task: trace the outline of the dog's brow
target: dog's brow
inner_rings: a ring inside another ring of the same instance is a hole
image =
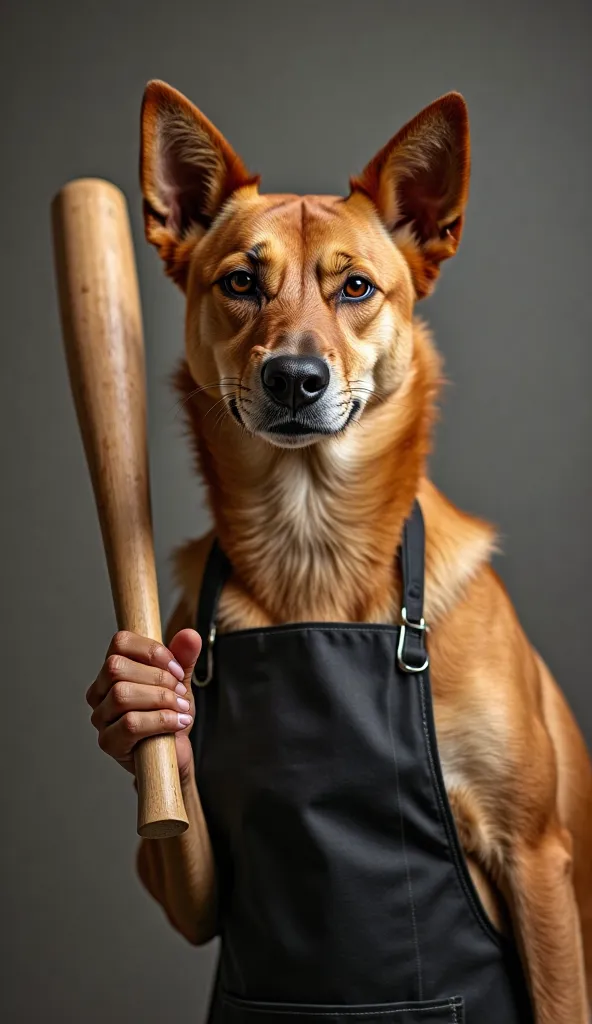
[[[270,262],[270,257],[267,244],[265,243],[257,243],[244,252],[245,257],[253,264],[264,264]]]
[[[353,256],[346,252],[338,251],[332,255],[330,263],[328,268],[330,273],[341,274],[353,268],[355,261]]]

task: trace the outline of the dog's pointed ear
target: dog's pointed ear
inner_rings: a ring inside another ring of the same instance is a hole
[[[468,194],[470,167],[470,149],[468,115],[465,101],[459,93],[452,92],[443,96],[424,109],[391,139],[366,167],[360,176],[351,179],[352,192],[361,191],[371,199],[395,242],[408,260],[418,298],[428,295],[439,272],[441,261],[455,254],[460,240]]]
[[[154,80],[146,86],[142,103],[140,176],[143,196],[146,237],[158,250],[170,274],[181,284],[186,274],[188,253],[197,236],[207,230],[226,200],[239,188],[258,185],[259,177],[249,174],[243,163],[223,136],[199,110],[179,92],[163,82]]]

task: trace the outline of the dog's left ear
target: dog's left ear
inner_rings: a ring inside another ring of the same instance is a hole
[[[351,179],[352,192],[362,191],[373,201],[394,241],[407,258],[418,298],[428,295],[438,274],[441,261],[455,254],[460,239],[468,195],[470,152],[468,115],[465,101],[459,93],[451,92],[438,99],[422,111],[391,139],[366,167],[360,176]]]
[[[168,273],[183,287],[185,283],[189,255],[197,237],[209,228],[229,197],[240,188],[258,185],[259,177],[250,174],[239,157],[216,127],[182,94],[164,82],[153,80],[146,87],[142,103],[140,176],[144,202],[145,236],[157,249],[165,264]]]

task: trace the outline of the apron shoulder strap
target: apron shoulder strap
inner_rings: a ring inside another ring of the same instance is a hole
[[[211,680],[213,665],[213,648],[216,632],[216,617],[218,604],[223,587],[231,574],[231,564],[215,538],[210,550],[204,571],[199,599],[195,628],[202,638],[202,647],[194,668],[193,679],[198,686],[204,686]]]
[[[400,670],[409,673],[419,673],[426,670],[429,662],[425,642],[428,629],[423,616],[425,567],[425,530],[422,512],[419,504],[416,499],[411,513],[404,526],[400,555],[402,579],[401,614],[401,625],[397,656]]]

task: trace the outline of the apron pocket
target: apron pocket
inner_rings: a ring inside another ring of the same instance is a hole
[[[443,1000],[415,1002],[349,1005],[292,1003],[280,1003],[245,1000],[228,994],[221,994],[221,1005],[220,1024],[294,1024],[298,1021],[308,1024],[464,1024],[464,1003],[462,997],[456,996]]]

